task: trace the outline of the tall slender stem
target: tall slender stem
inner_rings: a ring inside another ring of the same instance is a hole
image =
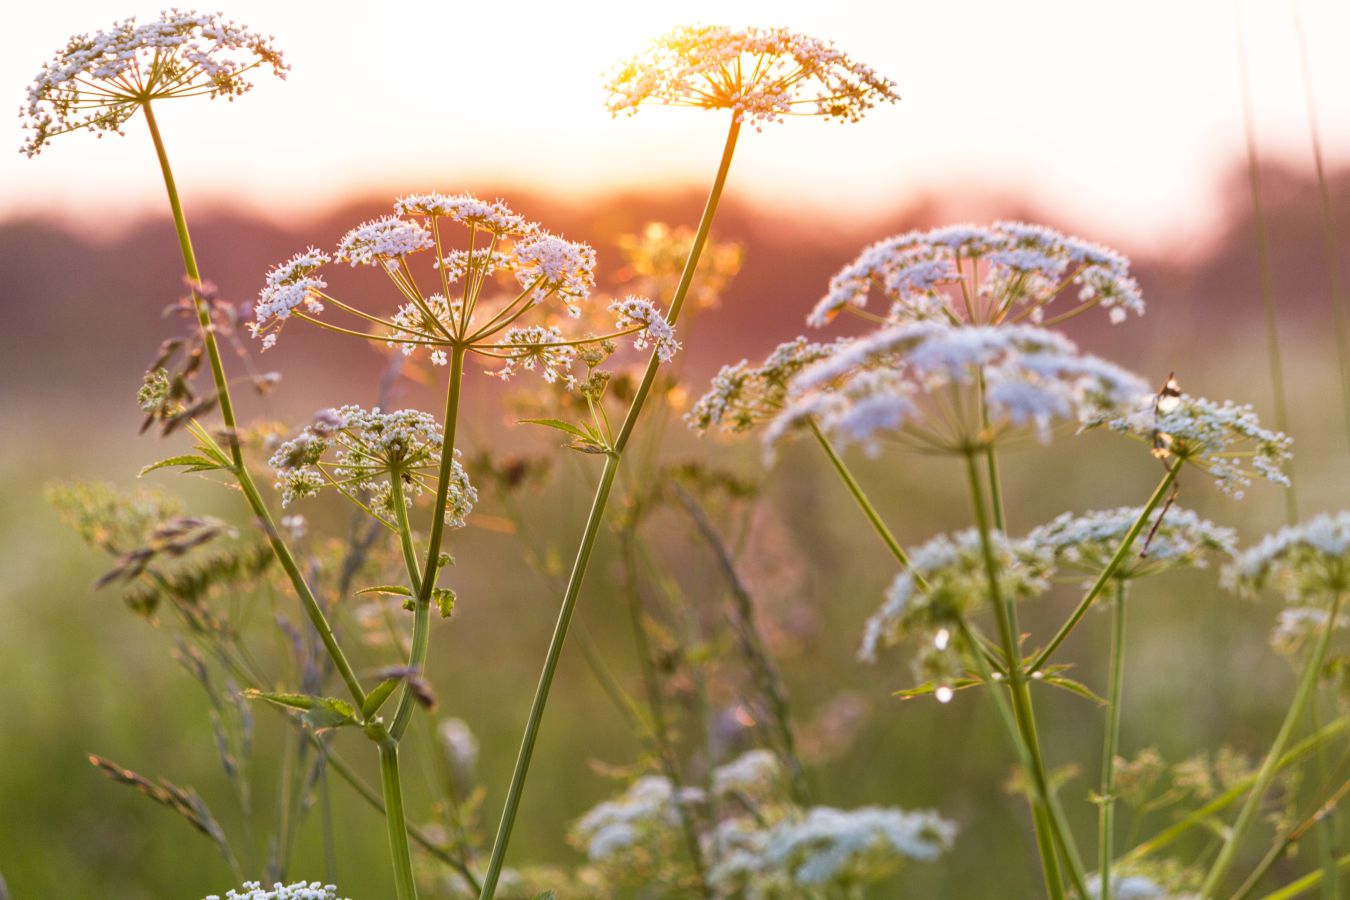
[[[396,741],[386,740],[380,743],[380,757],[381,779],[384,797],[386,825],[395,878],[396,895],[399,900],[417,900],[417,890],[413,874],[410,849],[405,818],[398,761],[398,745]]]
[[[150,102],[144,102],[143,108],[163,175],[186,273],[192,284],[192,293],[204,344],[217,391],[223,422],[229,433],[228,439],[234,474],[252,510],[262,524],[270,545],[291,581],[309,618],[358,707],[364,703],[365,695],[345,655],[337,643],[331,627],[290,551],[286,546],[243,460],[242,449],[237,438],[233,407],[209,311],[197,288],[201,279],[182,206],[162,138]]]
[[[1115,761],[1118,752],[1124,663],[1125,607],[1125,582],[1117,579],[1112,599],[1113,607],[1107,716],[1102,765],[1101,792],[1099,815],[1099,856],[1100,898],[1111,898],[1110,873],[1114,849]]]
[[[657,374],[659,360],[654,351],[642,380],[635,394],[614,445],[607,457],[587,520],[529,715],[480,897],[489,900],[494,896],[548,696],[603,514],[624,452]],[[734,118],[727,135],[718,171],[709,194],[696,236],[667,316],[667,321],[674,324],[680,312],[708,237],[728,174],[740,129],[740,122]]]
[[[1292,703],[1278,733],[1259,770],[1255,781],[1217,857],[1211,867],[1200,890],[1200,897],[1206,898],[1215,896],[1218,888],[1234,862],[1239,846],[1255,819],[1262,799],[1278,771],[1280,759],[1287,744],[1314,694],[1344,595],[1339,591],[1331,602],[1327,620],[1315,645],[1311,651]]]
[[[1118,548],[1068,619],[1051,640],[1036,656],[1026,668],[1027,674],[1032,674],[1042,669],[1050,657],[1077,625],[1123,562],[1153,511],[1161,504],[1175,481],[1182,463],[1178,458],[1172,464],[1133,524],[1122,539]]]

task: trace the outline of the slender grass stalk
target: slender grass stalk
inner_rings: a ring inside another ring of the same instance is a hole
[[[1298,843],[1306,833],[1314,827],[1323,824],[1345,795],[1350,792],[1350,781],[1344,781],[1328,799],[1318,798],[1316,808],[1298,823],[1289,827],[1274,841],[1264,857],[1233,895],[1232,900],[1245,900],[1274,865],[1290,848]],[[1321,862],[1324,872],[1335,873],[1335,848],[1324,841],[1319,841],[1319,853],[1324,857]],[[1323,895],[1339,894],[1339,879],[1331,878],[1322,883]],[[1329,778],[1319,765],[1320,780],[1325,785],[1331,783]],[[1319,747],[1317,756],[1321,757],[1325,747]],[[1324,830],[1319,828],[1319,835],[1325,837]],[[1341,771],[1337,777],[1345,772]]]
[[[385,818],[395,879],[396,897],[400,900],[417,900],[417,889],[414,879],[403,804],[398,761],[398,742],[386,739],[380,743],[380,762],[382,787],[385,800]]]
[[[1069,877],[1080,896],[1087,896],[1084,875],[1075,862],[1076,854],[1068,849],[1072,837],[1051,803],[1047,774],[1036,728],[1033,708],[1026,681],[1028,673],[1021,667],[1019,643],[1007,610],[1013,599],[1003,597],[998,577],[998,567],[993,552],[990,523],[979,478],[975,448],[965,452],[967,477],[984,559],[990,603],[994,611],[1003,651],[1009,665],[1008,681],[1018,733],[1031,766],[1026,773],[1032,788],[1030,798],[1036,817],[1037,830],[1046,829],[1045,837],[1037,836],[1048,886],[1053,891],[1054,844],[1061,846]],[[1045,856],[1047,843],[1051,843],[1051,858]]]
[[[1279,340],[1268,232],[1261,195],[1261,184],[1244,24],[1240,0],[1233,0],[1236,52],[1240,79],[1248,180],[1251,197],[1269,369],[1277,431],[1289,434],[1287,400]],[[1298,521],[1298,506],[1295,488],[1292,482],[1284,495],[1287,524],[1292,525]]]
[[[1325,876],[1324,870],[1319,870],[1309,874],[1282,888],[1264,896],[1261,900],[1291,900],[1317,887],[1323,880]],[[1336,860],[1335,867],[1338,872],[1350,871],[1350,854],[1345,854]]]
[[[236,431],[237,427],[231,397],[209,311],[196,286],[201,279],[182,206],[163,140],[150,102],[146,101],[142,106],[155,148],[167,192],[186,273],[192,284],[192,294],[205,347],[216,388],[223,421],[229,434],[228,439],[234,474],[253,512],[261,522],[270,544],[292,583],[310,620],[358,707],[364,703],[365,695],[351,666],[337,642],[332,629],[289,549],[285,544],[244,462]]]
[[[1124,670],[1125,610],[1125,597],[1126,589],[1124,581],[1117,580],[1112,600],[1113,612],[1111,639],[1107,718],[1103,751],[1099,821],[1099,856],[1100,898],[1111,898],[1110,873],[1114,851],[1115,801],[1115,761],[1118,753],[1121,716],[1121,702]]]
[[[550,689],[586,571],[599,527],[624,452],[657,374],[659,359],[654,351],[614,443],[608,454],[587,520],[533,701],[480,896],[484,900],[494,896]],[[706,243],[730,167],[741,125],[734,117],[727,135],[718,171],[707,200],[699,227],[667,317],[672,324],[676,321],[693,278],[703,248]]]
[[[1213,897],[1234,862],[1240,845],[1256,817],[1261,801],[1278,771],[1280,758],[1315,691],[1344,595],[1338,591],[1331,604],[1327,621],[1317,642],[1311,651],[1292,704],[1271,747],[1266,756],[1243,805],[1200,889],[1201,897]]]
[[[1120,566],[1153,512],[1167,495],[1176,479],[1182,464],[1178,458],[1172,464],[1133,524],[1122,539],[1118,548],[1068,619],[1051,640],[1032,660],[1026,668],[1027,674],[1033,674],[1041,670],[1051,656],[1078,624]]]

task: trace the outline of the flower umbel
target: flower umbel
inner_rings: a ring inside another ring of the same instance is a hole
[[[1209,556],[1231,558],[1236,551],[1236,534],[1232,529],[1218,526],[1191,511],[1173,506],[1165,513],[1152,533],[1146,554],[1131,554],[1115,570],[1112,577],[1119,580],[1132,580],[1174,568],[1206,566]],[[1079,515],[1064,513],[1049,523],[1035,528],[1027,537],[1028,543],[1051,552],[1057,567],[1092,578],[1106,568],[1120,544],[1140,515],[1140,508],[1123,507]]]
[[[734,433],[744,432],[771,419],[781,411],[787,399],[788,385],[792,377],[811,364],[826,358],[845,346],[847,342],[813,343],[802,337],[780,344],[758,367],[750,367],[747,360],[728,366],[723,366],[713,380],[710,391],[697,401],[684,418],[691,427],[703,431],[716,427]]]
[[[119,133],[140,106],[159,99],[203,95],[232,99],[252,88],[246,73],[264,66],[283,79],[288,68],[270,39],[217,15],[170,9],[154,21],[138,25],[133,17],[116,23],[108,30],[75,36],[42,67],[29,91],[21,116],[28,136],[20,151],[35,156],[53,137],[85,127],[101,135],[106,132]]]
[[[894,83],[836,49],[831,43],[780,28],[730,28],[718,26],[683,26],[653,41],[646,51],[621,65],[606,85],[611,92],[607,105],[612,114],[634,113],[642,103],[734,110],[738,121],[746,119],[757,128],[790,115],[814,115],[855,122],[876,103],[898,101]]]
[[[1343,511],[1333,515],[1320,515],[1298,525],[1285,528],[1265,537],[1260,543],[1240,554],[1225,573],[1229,583],[1241,589],[1253,591],[1268,587],[1282,594],[1290,604],[1303,605],[1315,602],[1324,605],[1336,594],[1350,590],[1350,512]]]

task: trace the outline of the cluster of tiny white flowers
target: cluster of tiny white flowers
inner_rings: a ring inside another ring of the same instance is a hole
[[[765,431],[764,442],[768,448],[810,422],[842,446],[855,443],[874,449],[881,434],[904,434],[927,446],[952,451],[997,438],[980,421],[954,421],[950,413],[931,413],[922,399],[953,386],[968,389],[982,382],[985,406],[991,425],[1001,428],[1033,425],[1042,441],[1048,441],[1053,420],[1091,421],[1134,401],[1149,391],[1139,377],[1098,358],[1080,353],[1072,342],[1056,333],[1028,326],[950,326],[932,321],[893,326],[846,344],[792,378],[785,407]],[[886,371],[886,376],[865,374]]]
[[[832,43],[777,28],[685,27],[680,27],[653,41],[645,52],[621,65],[606,84],[612,94],[606,104],[612,114],[633,113],[646,101],[665,105],[734,110],[737,121],[747,120],[757,128],[790,115],[814,115],[854,122],[878,102],[899,100],[893,83],[835,48]]]
[[[1284,528],[1266,537],[1255,546],[1239,554],[1225,574],[1229,585],[1251,591],[1269,587],[1279,592],[1292,604],[1325,603],[1338,594],[1350,589],[1350,511],[1320,515],[1300,524]]]
[[[958,830],[955,823],[941,818],[935,811],[910,811],[873,807],[845,810],[814,806],[800,821],[782,821],[771,832],[764,848],[763,861],[767,867],[787,872],[792,885],[818,889],[828,885],[840,885],[882,877],[898,868],[906,860],[931,861],[952,847]]]
[[[1286,656],[1292,656],[1298,653],[1308,640],[1326,625],[1329,615],[1329,610],[1303,606],[1287,607],[1280,611],[1270,637],[1270,643],[1273,649]],[[1333,627],[1345,629],[1350,626],[1350,615],[1339,613]]]
[[[417,347],[422,346],[419,335],[438,332],[442,325],[458,318],[462,309],[462,301],[458,298],[448,302],[443,294],[436,293],[429,296],[421,303],[409,302],[400,307],[388,320],[394,325],[387,346],[398,349],[405,357],[411,355]],[[430,351],[429,358],[434,365],[446,365],[448,361],[444,349],[438,348]]]
[[[350,230],[339,242],[335,255],[338,260],[348,262],[351,266],[364,265],[385,265],[399,257],[434,248],[433,238],[423,226],[416,222],[389,215],[362,224]]]
[[[695,788],[682,788],[677,791],[668,779],[662,776],[650,775],[637,779],[624,794],[613,800],[603,802],[589,811],[574,824],[570,832],[571,840],[585,851],[593,862],[619,854],[645,841],[655,833],[669,832],[679,825],[680,807],[700,803],[704,800],[703,792]]]
[[[53,136],[88,127],[101,137],[106,132],[119,133],[142,103],[167,97],[201,95],[233,99],[251,88],[246,72],[264,64],[283,79],[288,68],[271,40],[217,15],[170,9],[154,21],[138,25],[133,17],[115,23],[111,29],[75,36],[43,66],[28,91],[27,104],[20,110],[28,137],[19,149],[30,157],[37,154]]]
[[[255,320],[248,324],[255,337],[262,335],[264,350],[274,346],[282,323],[289,317],[292,311],[303,304],[310,313],[317,314],[323,311],[323,303],[314,295],[327,287],[326,282],[312,274],[332,260],[328,255],[311,247],[268,271],[265,284],[254,306]]]
[[[734,433],[744,432],[771,419],[782,410],[791,378],[808,366],[833,354],[840,347],[839,343],[814,343],[802,336],[781,344],[758,367],[750,367],[747,360],[723,367],[714,378],[709,392],[696,402],[684,419],[693,428],[702,431],[715,427]]]
[[[497,236],[517,236],[525,234],[537,227],[520,215],[515,213],[502,201],[487,202],[467,194],[447,195],[436,193],[425,193],[405,196],[395,201],[395,210],[402,215],[416,215],[431,218],[447,218],[460,223],[481,228]]]
[[[681,347],[675,337],[674,329],[649,300],[630,296],[611,303],[607,309],[616,316],[616,326],[620,329],[637,328],[634,338],[634,348],[641,351],[653,345],[658,359],[664,362],[672,360]]]
[[[277,882],[270,888],[263,888],[261,882],[244,882],[242,892],[230,889],[223,900],[339,900],[336,885],[325,885],[318,881],[308,882],[297,882],[287,885]],[[207,896],[204,900],[222,900],[219,895],[212,894]]]
[[[507,345],[506,352],[511,353],[502,366],[491,373],[505,380],[515,373],[517,366],[527,370],[539,369],[545,381],[550,384],[556,383],[560,375],[570,379],[568,371],[577,360],[577,348],[563,343],[565,337],[557,326],[532,325],[507,329],[498,345]]]
[[[1141,536],[1135,544],[1136,552],[1129,553],[1114,572],[1114,579],[1128,580],[1155,574],[1166,569],[1186,567],[1204,567],[1211,556],[1232,557],[1236,551],[1237,535],[1232,529],[1218,526],[1189,510],[1173,506],[1156,523],[1149,538],[1146,556],[1138,552],[1144,540]],[[1033,529],[1027,537],[1029,543],[1053,553],[1056,565],[1092,577],[1103,571],[1141,512],[1136,506],[1080,514],[1064,513],[1049,523]]]
[[[580,316],[581,310],[577,302],[586,298],[594,287],[595,250],[588,245],[569,241],[543,231],[534,231],[522,238],[514,247],[514,267],[517,280],[522,288],[534,287],[541,293],[556,293],[566,304],[569,314],[575,317]]]
[[[784,783],[784,773],[778,758],[773,752],[765,749],[757,749],[745,752],[733,761],[713,770],[711,780],[713,792],[719,796],[733,794],[757,800],[772,798],[778,795]]]
[[[874,662],[879,650],[895,646],[907,637],[919,638],[921,668],[941,667],[951,672],[955,664],[954,626],[988,596],[988,579],[979,531],[970,528],[951,537],[938,535],[910,553],[910,566],[898,574],[886,592],[885,601],[866,623],[859,659]],[[1054,557],[1049,548],[1026,540],[1010,540],[998,532],[991,532],[990,539],[998,572],[1000,592],[1005,598],[1020,601],[1042,594],[1048,587]]]
[[[1129,311],[1141,315],[1145,308],[1139,286],[1129,274],[1129,260],[1112,251],[1037,225],[1005,221],[986,228],[964,225],[903,233],[872,244],[831,279],[828,294],[817,303],[807,320],[812,327],[823,327],[842,311],[865,309],[874,288],[892,303],[885,320],[889,324],[934,320],[968,324],[993,324],[1025,318],[1039,324],[1045,306],[1074,284],[1081,308],[1098,305],[1108,310],[1112,323],[1122,322]]]
[[[1220,490],[1239,499],[1255,474],[1284,487],[1291,483],[1282,468],[1292,456],[1292,439],[1281,433],[1263,428],[1251,407],[1226,401],[1222,404],[1184,394],[1168,401],[1165,408],[1152,396],[1142,398],[1125,414],[1105,412],[1085,422],[1085,427],[1103,426],[1151,443],[1156,455],[1165,461],[1175,457],[1183,462],[1195,465],[1214,477]]]
[[[324,486],[335,485],[345,496],[352,497],[355,491],[371,492],[384,512],[392,513],[392,478],[400,477],[408,487],[408,499],[433,488],[443,442],[441,430],[432,415],[411,409],[385,413],[378,408],[370,410],[351,405],[322,413],[296,437],[279,445],[268,462],[277,472],[276,487],[281,491],[283,507],[296,499],[315,496]],[[458,458],[452,464],[445,516],[447,524],[462,528],[477,499],[477,492]],[[333,459],[325,466],[322,460],[329,449],[334,448]]]
[[[1110,900],[1197,900],[1198,895],[1187,893],[1176,893],[1148,876],[1137,874],[1128,874],[1118,875],[1113,873],[1110,882]],[[1103,900],[1100,874],[1094,873],[1087,877],[1086,885],[1089,896],[1093,900]]]

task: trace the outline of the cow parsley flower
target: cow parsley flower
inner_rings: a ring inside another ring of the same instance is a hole
[[[394,506],[394,482],[396,478],[407,500],[428,491],[435,493],[443,434],[433,416],[412,409],[386,413],[378,408],[367,410],[351,405],[322,413],[296,437],[279,445],[268,462],[277,472],[276,486],[282,493],[283,507],[298,498],[314,496],[328,485],[388,522],[397,512]],[[478,496],[458,458],[452,464],[445,516],[447,524],[462,528]],[[359,497],[364,492],[374,498],[369,504]]]
[[[244,882],[242,892],[230,889],[223,900],[338,900],[336,885],[325,885],[318,881],[308,882],[297,882],[287,885],[276,882],[271,888],[263,889],[261,882]],[[220,895],[207,895],[206,900],[221,900]]]
[[[952,847],[958,830],[955,823],[941,818],[935,811],[909,811],[876,807],[843,810],[826,807],[813,807],[801,820],[780,822],[770,833],[763,852],[763,866],[787,873],[789,883],[798,888],[816,891],[882,879],[897,871],[907,860],[932,861]]]
[[[1124,413],[1106,410],[1086,420],[1084,427],[1102,426],[1147,442],[1152,446],[1154,455],[1165,461],[1174,459],[1197,467],[1214,477],[1220,490],[1239,499],[1256,475],[1283,486],[1291,484],[1282,469],[1292,456],[1292,439],[1281,433],[1263,428],[1251,407],[1226,401],[1221,404],[1182,393],[1162,404],[1153,396],[1143,397]]]
[[[781,796],[785,775],[778,757],[771,750],[757,749],[746,752],[732,761],[713,770],[711,780],[713,793],[719,796],[736,795],[740,798],[761,805]]]
[[[649,300],[630,296],[610,304],[609,311],[615,315],[617,329],[634,329],[634,349],[642,350],[654,345],[657,358],[664,362],[672,360],[681,347],[675,338],[674,329]]]
[[[251,89],[248,72],[264,66],[283,79],[288,68],[271,40],[217,15],[170,9],[154,21],[138,25],[134,18],[125,19],[102,31],[75,36],[43,66],[29,90],[21,115],[28,137],[19,149],[30,157],[36,155],[53,137],[87,127],[100,137],[107,132],[119,133],[140,107],[158,99],[204,95],[232,99]]]
[[[1152,878],[1142,874],[1131,873],[1118,876],[1113,873],[1110,882],[1110,900],[1198,900],[1198,895],[1191,893],[1178,893]],[[1089,896],[1093,900],[1102,900],[1101,875],[1094,873],[1087,877],[1087,888]]]
[[[352,266],[365,265],[388,265],[397,258],[433,248],[434,243],[428,231],[416,222],[394,216],[384,216],[353,228],[341,239],[335,252],[336,259],[347,262]]]
[[[1050,320],[1055,323],[1097,305],[1108,310],[1112,323],[1122,322],[1130,311],[1141,316],[1145,308],[1139,286],[1129,274],[1129,261],[1119,254],[1043,226],[1002,220],[987,228],[967,225],[908,232],[872,244],[831,279],[828,293],[818,303],[806,321],[813,327],[824,327],[841,312],[853,312],[875,320],[879,316],[864,312],[874,292],[891,302],[879,319],[884,325],[929,320],[960,324],[1042,323],[1046,306],[1067,292],[1074,293],[1078,304]]]
[[[649,775],[637,779],[622,795],[594,807],[573,824],[568,833],[569,842],[584,852],[592,863],[614,887],[635,887],[648,884],[662,884],[677,893],[681,882],[690,876],[682,855],[684,846],[681,823],[705,798],[703,792],[695,788],[676,788],[663,776]]]
[[[492,373],[504,379],[509,378],[516,370],[517,365],[527,370],[539,369],[545,381],[551,384],[557,381],[560,374],[566,374],[577,358],[576,348],[565,343],[562,331],[558,327],[525,326],[508,329],[497,346],[507,349],[506,362]]]
[[[881,649],[891,648],[907,638],[917,639],[921,650],[917,673],[923,681],[935,675],[935,667],[952,676],[957,665],[954,655],[959,649],[954,640],[957,623],[983,604],[988,594],[988,582],[980,535],[977,529],[968,529],[950,537],[938,535],[912,552],[910,567],[898,574],[887,591],[883,605],[867,620],[859,658],[872,663]],[[1053,553],[1047,546],[1028,540],[1013,540],[993,531],[991,541],[999,575],[1001,595],[1016,601],[1029,599],[1047,591],[1054,564]]]
[[[1218,526],[1189,510],[1173,506],[1162,517],[1150,538],[1146,555],[1130,554],[1118,567],[1112,577],[1122,581],[1148,576],[1171,568],[1204,567],[1211,556],[1231,558],[1236,551],[1236,534],[1232,529]],[[1124,507],[1079,515],[1064,513],[1049,523],[1035,528],[1027,537],[1028,542],[1051,552],[1057,567],[1092,577],[1104,570],[1141,512],[1139,508]]]
[[[893,83],[835,48],[834,44],[779,28],[734,29],[720,26],[684,26],[673,30],[650,44],[646,51],[621,65],[606,84],[611,93],[607,106],[611,114],[634,113],[642,103],[734,110],[737,121],[747,120],[758,129],[766,122],[782,121],[787,115],[813,115],[854,122],[878,102],[893,102],[899,99]]]
[[[932,321],[890,327],[849,343],[797,374],[790,382],[786,404],[766,430],[763,441],[768,449],[799,429],[813,425],[841,447],[856,443],[875,453],[883,436],[942,452],[963,452],[993,443],[1012,429],[1033,425],[1041,441],[1048,441],[1054,420],[1090,421],[1119,410],[1148,392],[1146,384],[1136,376],[1099,358],[1080,353],[1075,345],[1062,335],[1029,326],[951,326]]]
[[[1252,592],[1268,587],[1282,594],[1289,603],[1296,606],[1324,605],[1337,595],[1350,590],[1350,511],[1331,515],[1320,515],[1300,524],[1282,529],[1266,537],[1257,545],[1241,553],[1225,573],[1228,584]]]
[[[792,377],[808,366],[830,356],[847,342],[812,343],[803,336],[780,345],[759,366],[750,367],[747,360],[722,368],[713,380],[710,391],[697,401],[685,416],[685,420],[691,427],[703,431],[716,427],[732,433],[743,432],[770,420],[782,410],[787,397],[788,385]]]

